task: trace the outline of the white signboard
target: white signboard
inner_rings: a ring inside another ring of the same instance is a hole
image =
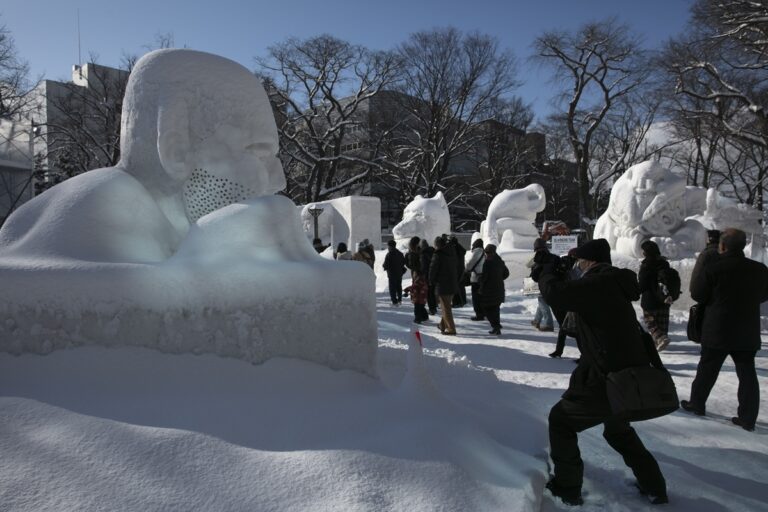
[[[572,248],[576,248],[578,245],[578,235],[569,235],[567,236],[551,236],[551,253],[558,255],[566,255]]]

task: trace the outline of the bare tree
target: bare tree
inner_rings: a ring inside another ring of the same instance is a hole
[[[665,68],[675,81],[675,92],[686,99],[686,118],[694,121],[707,132],[710,145],[706,160],[700,159],[705,174],[703,184],[707,185],[715,147],[730,148],[740,147],[749,154],[758,154],[768,146],[768,4],[762,1],[742,0],[699,0],[694,4],[692,20],[686,33],[668,44],[666,50],[667,62]],[[754,202],[760,209],[763,205],[764,187],[759,187]],[[756,146],[760,150],[754,150],[748,146]],[[735,144],[737,139],[743,144]]]
[[[53,183],[95,168],[115,166],[120,158],[120,124],[123,98],[130,70],[109,68],[98,64],[96,57],[92,55],[87,65],[74,71],[79,74],[76,81],[61,84],[54,90],[49,90],[49,109],[45,130],[48,141],[48,161],[51,168],[59,171]]]
[[[374,52],[327,35],[302,40],[293,38],[269,48],[267,57],[257,59],[260,69],[269,80],[268,85],[277,113],[278,126],[281,142],[281,152],[287,176],[289,195],[301,202],[318,201],[366,181],[374,168],[381,168],[385,163],[377,150],[377,142],[369,139],[368,120],[366,114],[369,103],[379,92],[391,85],[396,78],[398,62],[395,56],[386,52]]]
[[[27,62],[19,58],[13,37],[5,26],[0,26],[0,119],[19,119],[24,114],[30,103],[30,93],[31,87],[29,77],[29,67]]]
[[[634,93],[618,98],[613,107],[606,115],[594,134],[592,156],[589,168],[590,194],[592,201],[592,211],[597,213],[607,201],[607,197],[610,187],[606,187],[631,166],[646,160],[658,152],[659,148],[648,144],[647,135],[655,120],[661,101],[659,97],[639,87]]]
[[[452,186],[448,176],[454,176],[454,185],[472,168],[469,154],[487,132],[480,124],[491,105],[511,92],[518,84],[516,77],[516,60],[510,52],[500,50],[495,38],[477,33],[463,34],[454,27],[414,33],[397,49],[403,64],[401,79],[398,84],[397,109],[403,119],[398,136],[389,147],[390,171],[382,176],[381,184],[398,195],[400,203],[404,204],[417,194],[431,195]]]
[[[561,98],[564,102],[565,121],[575,160],[579,192],[579,215],[581,224],[591,224],[596,217],[590,185],[590,169],[594,140],[597,131],[608,115],[622,99],[644,83],[648,75],[645,55],[638,40],[625,25],[620,25],[614,18],[586,24],[573,33],[558,31],[546,32],[535,40],[534,45],[538,60],[554,68],[556,79],[562,83],[564,88]]]
[[[517,96],[509,100],[499,98],[490,102],[477,124],[476,142],[467,153],[471,172],[469,176],[462,175],[458,183],[450,183],[455,197],[453,205],[458,214],[455,219],[456,222],[469,221],[479,222],[486,215],[487,209],[492,199],[503,190],[521,187],[530,180],[532,168],[543,160],[543,144],[537,145],[535,140],[526,133],[533,119],[532,107]]]

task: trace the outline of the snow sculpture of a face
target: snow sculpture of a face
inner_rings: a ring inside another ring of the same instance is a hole
[[[502,234],[508,230],[512,232],[507,238],[515,241],[505,244],[506,248],[530,250],[534,241],[538,236],[538,232],[533,224],[538,212],[543,211],[546,206],[546,194],[544,188],[538,184],[532,184],[520,189],[513,189],[505,190],[494,197],[489,206],[487,219],[481,226],[481,236],[485,242],[497,245],[501,243]]]
[[[418,195],[405,208],[403,214],[403,220],[393,228],[392,233],[400,249],[407,249],[408,241],[414,236],[425,239],[431,244],[434,239],[444,233],[450,233],[450,214],[442,192],[437,192],[433,198],[428,198]]]
[[[673,258],[687,256],[698,250],[703,238],[703,228],[696,222],[685,221],[687,200],[685,179],[676,175],[655,161],[646,161],[631,167],[617,180],[611,191],[608,209],[598,221],[593,235],[597,238],[606,238],[614,249],[621,254],[636,257],[642,257],[641,244],[645,239],[652,239],[660,245],[665,256]]]
[[[274,117],[266,94],[259,80],[244,67],[223,57],[186,49],[156,50],[142,57],[133,70],[126,91],[122,119],[121,166],[140,181],[156,199],[173,224],[179,226],[196,220],[209,212],[243,199],[272,194],[284,188],[285,180],[281,164],[277,158],[278,140]],[[158,160],[164,173],[156,173]]]

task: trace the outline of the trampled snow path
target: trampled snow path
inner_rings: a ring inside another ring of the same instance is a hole
[[[456,309],[459,337],[442,337],[432,321],[421,328],[426,356],[406,375],[408,342],[412,339],[411,306],[389,307],[386,293],[378,292],[380,334],[379,381],[350,372],[336,372],[302,361],[273,360],[259,366],[213,356],[169,355],[138,348],[110,349],[92,347],[54,352],[46,356],[0,357],[0,510],[50,511],[75,510],[415,510],[468,511],[568,509],[542,491],[547,471],[546,415],[568,381],[575,350],[570,343],[562,360],[548,359],[555,335],[534,331],[529,324],[536,300],[510,295],[502,311],[503,337],[489,338],[487,324],[470,322],[471,308]],[[768,510],[768,436],[766,392],[757,431],[748,434],[727,421],[735,412],[736,380],[732,364],[726,363],[708,406],[708,419],[680,413],[635,425],[643,439],[657,457],[668,480],[671,503],[665,510]],[[579,436],[586,465],[585,510],[651,510],[628,483],[631,474],[603,440],[598,427]],[[697,359],[697,346],[683,340],[681,316],[672,321],[672,344],[663,357],[675,377],[681,397],[687,396]],[[758,356],[759,377],[764,388],[768,361],[763,351]]]

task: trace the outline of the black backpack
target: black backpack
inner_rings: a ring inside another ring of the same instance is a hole
[[[678,272],[674,269],[670,267],[666,267],[659,270],[657,274],[658,290],[659,298],[665,303],[669,297],[672,301],[676,301],[681,296],[681,280]]]

